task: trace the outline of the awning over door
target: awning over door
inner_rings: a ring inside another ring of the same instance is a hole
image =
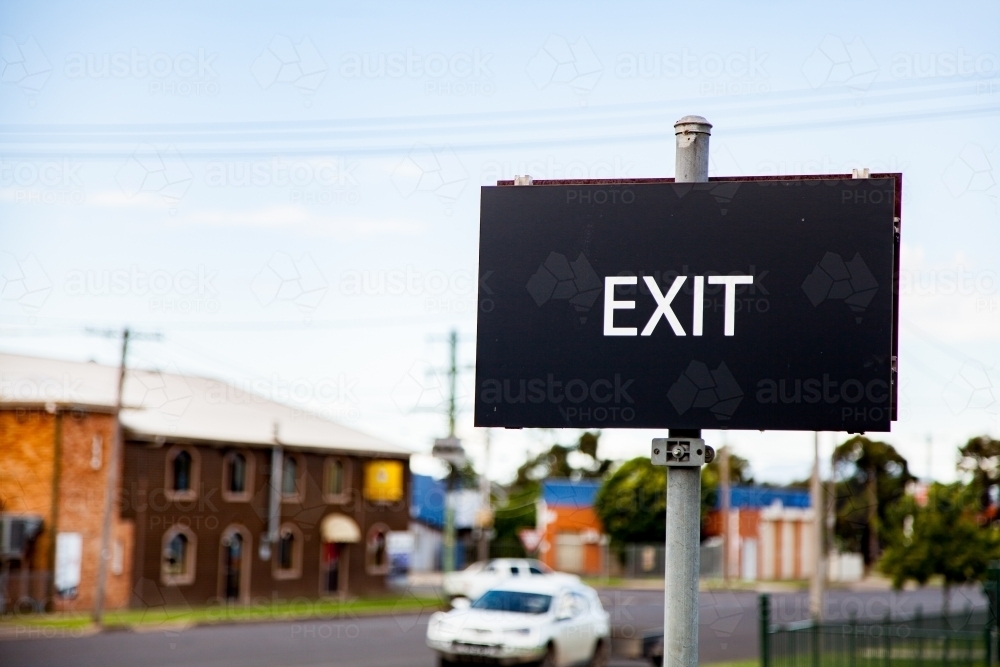
[[[324,542],[331,543],[357,543],[361,541],[361,536],[359,526],[354,520],[347,516],[339,513],[335,513],[327,516],[322,520],[321,527],[321,535]]]

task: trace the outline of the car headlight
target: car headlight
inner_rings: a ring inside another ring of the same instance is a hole
[[[447,621],[445,617],[439,617],[430,621],[428,628],[428,635],[432,637],[443,638],[454,637],[458,632],[458,627],[454,624]]]
[[[519,644],[527,644],[538,643],[539,631],[535,628],[521,628],[519,629],[508,629],[503,631],[504,640]]]

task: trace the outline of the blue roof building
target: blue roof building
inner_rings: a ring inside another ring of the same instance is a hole
[[[805,509],[811,507],[810,492],[806,489],[795,489],[755,486],[733,486],[730,490],[730,508],[735,509],[764,509],[772,506],[777,502],[786,508],[796,508]],[[715,509],[721,509],[721,494],[716,495]]]
[[[446,492],[445,480],[437,480],[429,476],[412,473],[410,514],[411,518],[433,528],[442,529],[444,524],[444,516]]]
[[[542,481],[542,498],[548,507],[588,508],[593,506],[596,495],[602,484],[601,480],[581,480],[554,479]]]

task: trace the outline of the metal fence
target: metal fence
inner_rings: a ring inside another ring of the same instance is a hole
[[[896,619],[887,616],[880,620],[852,620],[837,623],[808,621],[774,625],[770,621],[770,597],[764,594],[760,598],[760,643],[762,667],[927,667],[941,665],[991,667],[996,663],[996,640],[995,623],[988,609],[967,609],[947,615],[924,616],[919,613],[910,618]]]

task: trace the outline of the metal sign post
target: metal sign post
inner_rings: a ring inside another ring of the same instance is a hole
[[[664,642],[664,664],[668,667],[696,667],[698,663],[699,579],[700,553],[700,468],[714,459],[715,451],[701,439],[699,430],[670,429],[670,437],[652,439],[652,464],[667,466],[666,541],[665,569]]]
[[[653,464],[659,463],[658,448],[668,456],[662,460],[667,467],[667,478],[664,627],[664,664],[668,667],[696,667],[698,663],[699,600],[701,465],[710,462],[714,455],[701,438],[701,431],[671,429],[666,443],[660,439],[653,440]],[[674,124],[676,141],[675,182],[708,182],[710,124],[701,116],[686,116]]]
[[[810,584],[810,614],[813,619],[819,621],[823,621],[823,601],[826,578],[826,551],[824,543],[824,502],[820,472],[819,443],[819,432],[814,432],[814,460],[810,486],[811,500],[814,515],[813,520],[813,533],[814,569]]]

